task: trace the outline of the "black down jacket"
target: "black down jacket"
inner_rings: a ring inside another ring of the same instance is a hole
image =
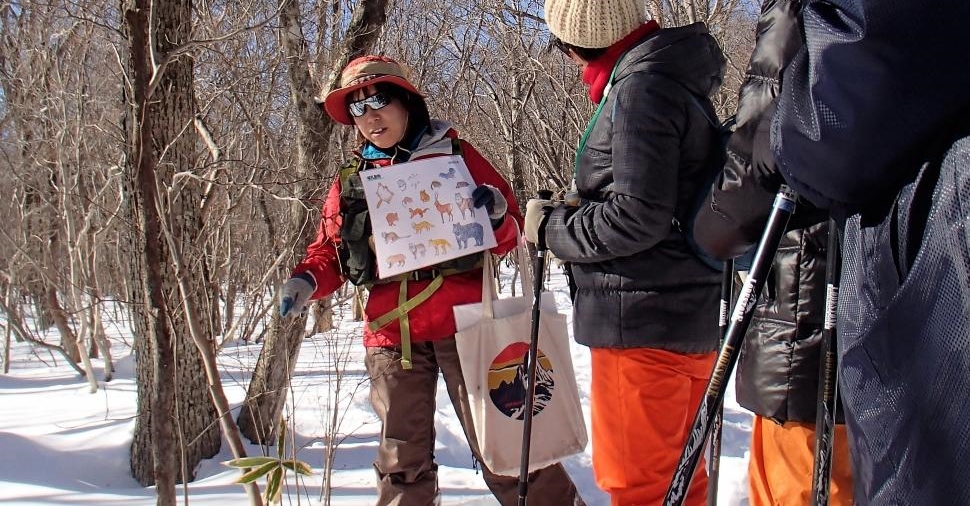
[[[719,46],[702,23],[687,26],[658,30],[630,49],[618,62],[613,87],[579,157],[575,183],[583,203],[578,207],[561,206],[551,213],[545,232],[549,247],[560,259],[570,262],[577,289],[574,301],[574,336],[579,343],[594,347],[628,348],[647,347],[690,353],[710,352],[716,348],[719,274],[703,264],[689,251],[684,237],[671,226],[674,213],[688,203],[701,182],[698,177],[716,139],[701,107],[713,114],[708,96],[720,86],[725,62]]]
[[[788,421],[815,422],[819,372],[820,344],[824,319],[827,225],[819,222],[827,217],[802,201],[790,230],[782,239],[749,331],[743,343],[736,384],[738,401],[744,407],[759,415],[781,423]],[[729,258],[741,253],[758,241],[766,224],[772,200],[780,185],[781,180],[770,151],[768,129],[779,89],[781,73],[802,45],[799,23],[800,0],[765,0],[759,19],[756,44],[750,60],[747,76],[740,90],[736,131],[729,140],[727,162],[707,204],[699,211],[695,221],[695,233],[699,244],[716,257]]]

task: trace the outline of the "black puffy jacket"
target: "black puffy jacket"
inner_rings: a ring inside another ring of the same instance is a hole
[[[674,213],[689,202],[700,181],[698,177],[716,139],[698,102],[713,110],[707,97],[720,85],[725,61],[718,45],[702,22],[688,26],[658,30],[633,47],[618,61],[613,87],[578,159],[576,185],[583,202],[578,208],[561,206],[551,213],[545,231],[550,250],[570,264],[577,288],[574,303],[574,334],[577,341],[588,346],[616,348],[649,347],[689,353],[709,352],[716,348],[719,274],[703,264],[688,248],[684,237],[671,226]]]
[[[755,413],[780,423],[788,421],[815,422],[821,338],[824,318],[827,225],[821,222],[826,216],[802,202],[790,228],[782,239],[749,331],[743,343],[736,384],[739,404]],[[746,79],[740,90],[737,127],[728,144],[728,155],[724,170],[707,203],[699,212],[695,221],[695,234],[700,245],[715,256],[726,258],[739,254],[758,241],[766,224],[772,200],[779,187],[781,179],[769,150],[768,128],[781,84],[780,77],[785,67],[801,47],[799,0],[765,0],[758,23],[756,46],[751,56]]]

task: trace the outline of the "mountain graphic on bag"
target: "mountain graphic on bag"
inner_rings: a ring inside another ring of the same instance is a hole
[[[553,292],[542,291],[537,302],[534,298],[528,253],[520,236],[515,255],[520,274],[522,296],[498,297],[495,285],[495,263],[490,253],[484,253],[482,276],[482,302],[457,305],[453,307],[457,331],[455,340],[481,460],[493,473],[504,476],[519,476],[522,465],[522,450],[526,425],[525,407],[528,396],[528,356],[532,339],[537,339],[536,381],[532,424],[530,428],[528,467],[530,472],[556,463],[567,457],[583,452],[588,442],[583,410],[572,362],[567,316],[559,312]],[[538,301],[539,317],[533,320]]]
[[[490,364],[487,378],[490,399],[499,411],[513,419],[520,420],[524,418],[525,402],[527,395],[528,377],[527,358],[530,344],[523,342],[518,342],[509,345],[499,352]],[[555,386],[554,373],[551,360],[539,349],[538,354],[535,394],[533,408],[533,416],[538,415],[552,399]]]

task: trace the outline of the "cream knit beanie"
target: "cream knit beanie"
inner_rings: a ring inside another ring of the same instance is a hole
[[[552,33],[565,43],[584,48],[607,48],[635,30],[646,21],[645,9],[643,0],[546,0],[544,7],[546,23]]]

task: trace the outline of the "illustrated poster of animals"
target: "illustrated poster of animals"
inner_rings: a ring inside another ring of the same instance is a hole
[[[372,222],[379,277],[386,278],[494,247],[496,242],[486,210],[474,208],[471,194],[476,186],[461,156],[442,156],[364,171],[360,173]]]

